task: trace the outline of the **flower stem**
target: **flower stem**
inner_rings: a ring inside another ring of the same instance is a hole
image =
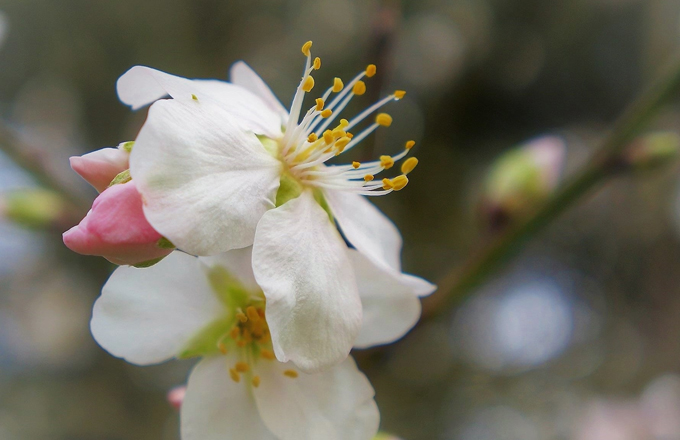
[[[522,249],[523,245],[582,197],[598,187],[617,172],[621,152],[651,120],[666,101],[680,89],[680,53],[658,79],[638,97],[615,123],[612,130],[606,137],[593,157],[576,176],[566,184],[550,199],[524,218],[519,219],[495,240],[484,246],[460,267],[454,268],[439,280],[439,291],[424,302],[424,315],[434,314],[463,299],[488,276],[501,267]]]

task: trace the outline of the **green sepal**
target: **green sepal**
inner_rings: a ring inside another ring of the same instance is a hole
[[[138,263],[133,265],[133,267],[140,268],[147,268],[152,266],[158,263],[163,259],[166,258],[164,257],[166,256]]]
[[[156,244],[159,248],[164,249],[175,249],[176,247],[171,241],[164,237],[161,237],[157,242]]]
[[[272,139],[258,134],[258,138],[267,152],[274,157],[278,157],[279,151],[279,145],[278,141]]]
[[[213,322],[204,328],[188,342],[177,357],[181,359],[203,356],[215,355],[219,353],[218,343],[222,340],[226,344],[234,341],[226,335],[231,329],[235,323],[235,318],[226,318]]]
[[[114,177],[114,178],[109,185],[109,187],[113,186],[113,185],[126,183],[132,180],[129,169],[124,171],[123,171]]]
[[[119,148],[121,148],[127,152],[130,153],[135,143],[134,141],[127,141],[129,142],[124,142],[119,145]]]
[[[293,199],[299,197],[302,192],[303,188],[301,184],[294,177],[288,173],[283,173],[280,180],[280,185],[276,197],[276,207],[278,207]]]
[[[334,217],[322,191],[318,188],[314,188],[313,195],[316,201],[328,215],[331,223],[335,223]]]

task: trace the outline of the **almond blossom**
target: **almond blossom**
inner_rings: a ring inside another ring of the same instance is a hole
[[[274,355],[276,342],[272,336],[266,311],[269,306],[251,268],[251,247],[212,257],[196,258],[176,251],[152,268],[119,267],[110,278],[94,307],[91,329],[97,342],[112,354],[139,365],[149,365],[175,358],[202,357],[190,375],[186,392],[181,401],[181,430],[183,440],[215,440],[224,438],[301,440],[308,439],[370,440],[378,430],[379,414],[373,398],[374,392],[364,375],[360,373],[351,357],[322,372],[307,374],[291,362],[279,362]],[[392,341],[402,336],[417,320],[420,312],[418,299],[408,288],[396,286],[390,276],[355,251],[348,250],[352,263],[357,269],[365,311],[357,346],[368,346]]]
[[[349,256],[345,239],[364,257],[385,272],[397,283],[422,296],[431,293],[435,287],[421,279],[400,273],[401,236],[393,223],[365,198],[401,190],[408,182],[406,175],[418,165],[415,157],[404,161],[397,177],[376,179],[379,174],[390,169],[409,153],[415,142],[407,141],[401,153],[365,163],[330,165],[325,163],[356,146],[379,127],[388,127],[393,119],[386,113],[373,114],[384,105],[403,98],[405,92],[396,90],[350,120],[336,118],[353,98],[366,92],[364,78],[374,76],[377,68],[372,64],[345,85],[338,77],[302,116],[304,96],[314,88],[313,72],[321,67],[320,59],[311,57],[311,41],[301,48],[307,62],[289,112],[284,108],[265,84],[244,62],[236,63],[231,70],[232,83],[214,80],[188,80],[142,66],[133,67],[118,80],[119,98],[135,110],[153,102],[130,157],[130,173],[144,199],[144,214],[153,228],[187,253],[206,256],[253,245],[254,274],[268,302],[267,317],[277,359],[283,362],[292,361],[305,372],[318,371],[345,359],[361,330],[362,306],[356,280],[356,271]],[[355,135],[349,131],[370,116],[374,122]]]

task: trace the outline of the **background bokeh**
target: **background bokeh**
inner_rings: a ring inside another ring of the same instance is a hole
[[[66,187],[90,201],[96,194],[69,169],[67,157],[133,139],[145,117],[145,110],[134,113],[117,101],[114,81],[131,66],[139,63],[187,77],[225,78],[232,62],[245,59],[270,85],[286,106],[290,101],[304,65],[299,46],[310,38],[323,62],[316,84],[329,84],[333,77],[349,78],[371,61],[379,66],[359,109],[396,88],[408,90],[405,100],[388,108],[396,123],[365,143],[357,157],[368,158],[399,151],[405,140],[415,138],[420,165],[406,190],[375,201],[396,223],[404,234],[404,269],[436,281],[494,235],[480,218],[479,199],[486,173],[500,154],[537,135],[560,135],[567,144],[566,177],[585,162],[614,119],[680,44],[680,1],[674,0],[232,0],[0,0],[0,115]],[[663,440],[680,439],[680,191],[677,165],[650,173],[621,176],[589,196],[534,239],[512,263],[452,309],[429,308],[416,330],[394,345],[354,353],[375,387],[384,430],[408,440],[444,439],[477,440]],[[0,438],[4,440],[88,440],[177,439],[178,416],[164,398],[167,390],[184,382],[192,362],[177,362],[146,368],[132,366],[107,354],[94,343],[88,328],[92,304],[113,266],[101,259],[76,255],[62,246],[60,232],[73,225],[83,213],[73,209],[44,229],[29,229],[0,219]],[[33,179],[0,153],[0,201],[19,188],[35,187]],[[654,123],[654,129],[680,130],[680,108],[670,105]]]

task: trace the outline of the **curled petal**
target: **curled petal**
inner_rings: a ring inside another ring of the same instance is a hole
[[[159,247],[157,243],[163,237],[147,222],[142,209],[142,200],[133,181],[123,184],[115,185],[107,189],[96,198],[91,209],[81,223],[67,231],[63,235],[63,241],[68,248],[80,254],[102,256],[115,264],[124,265],[133,265],[160,258],[169,254],[172,250]]]
[[[181,249],[196,255],[212,255],[252,245],[257,222],[267,210],[273,208],[281,172],[281,163],[269,154],[255,135],[233,124],[228,113],[214,103],[174,100],[157,101],[150,109],[148,118],[137,139],[131,155],[131,174],[145,200],[144,212],[151,225]]]
[[[229,77],[232,83],[248,90],[259,97],[269,108],[273,112],[280,115],[283,125],[287,122],[288,116],[288,112],[267,85],[252,68],[242,61],[233,64],[231,68]]]
[[[338,363],[346,358],[358,333],[362,321],[361,305],[352,267],[347,254],[347,247],[326,213],[317,203],[310,191],[305,191],[300,196],[265,214],[258,226],[253,249],[253,270],[267,300],[266,315],[276,356],[282,362],[293,361],[302,371],[313,372]]]

